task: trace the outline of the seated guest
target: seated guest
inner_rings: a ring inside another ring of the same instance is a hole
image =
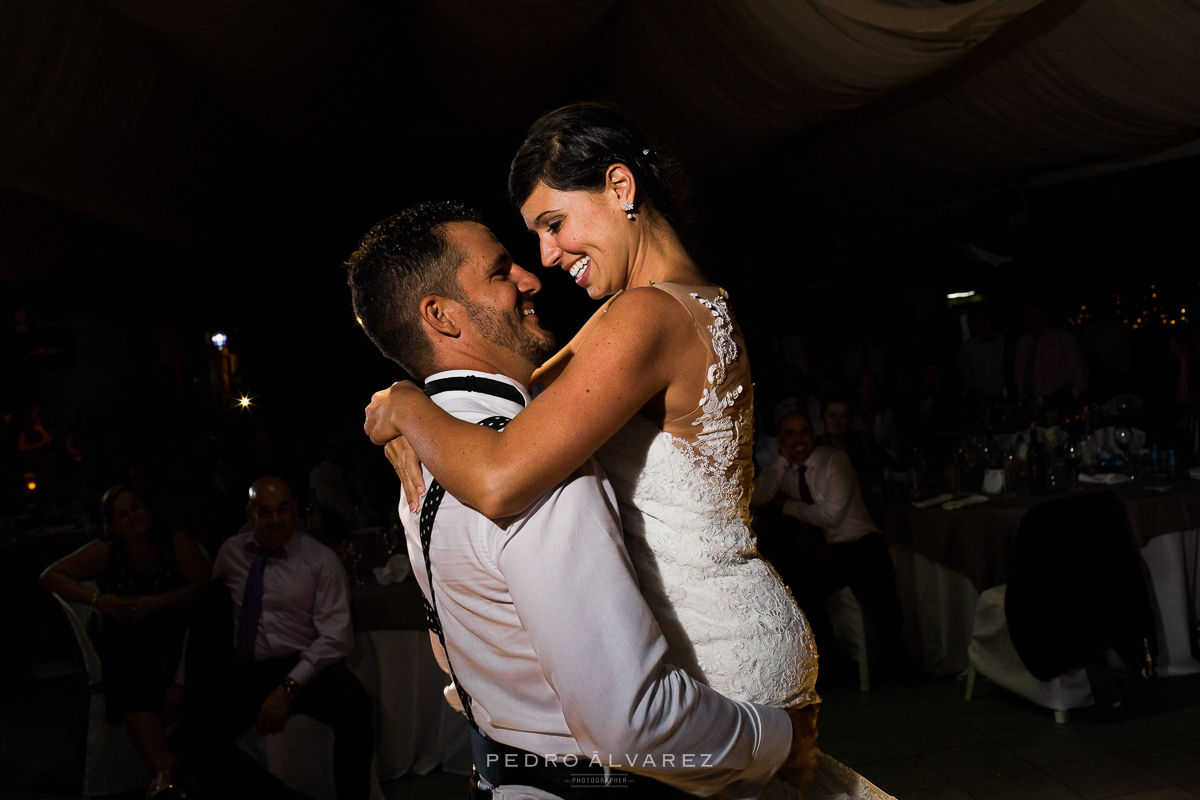
[[[367,798],[374,745],[370,699],[343,662],[353,644],[346,577],[334,551],[295,529],[296,503],[287,484],[277,477],[263,477],[251,485],[246,513],[255,530],[230,537],[219,551],[213,570],[213,580],[199,595],[188,638],[186,664],[180,666],[180,684],[186,679],[185,716],[168,737],[169,748],[193,767],[202,788],[221,798],[302,798],[236,746],[235,741],[253,723],[264,736],[282,731],[292,713],[306,714],[332,727],[334,735],[333,768],[339,800]]]
[[[351,453],[346,437],[340,434],[331,434],[326,438],[325,458],[310,470],[309,481],[310,489],[322,509],[326,532],[335,535],[343,534],[352,529],[360,527],[377,518],[370,505],[362,482],[350,468]]]
[[[181,530],[171,533],[154,526],[151,514],[138,495],[124,486],[114,486],[104,493],[100,506],[105,529],[102,538],[86,545],[47,568],[40,578],[41,586],[72,602],[91,605],[105,616],[97,648],[102,664],[102,689],[105,700],[105,721],[114,725],[124,718],[126,730],[137,751],[156,774],[149,796],[169,791],[176,762],[165,745],[164,698],[179,657],[186,624],[183,609],[208,576],[210,564],[192,538]],[[96,579],[99,590],[90,589],[81,582]]]
[[[1033,303],[1027,308],[1029,331],[1017,340],[1015,350],[1015,377],[1021,402],[1042,398],[1049,409],[1058,411],[1074,406],[1087,388],[1089,371],[1080,346],[1074,334],[1062,329],[1049,326],[1046,310],[1040,303]]]
[[[870,434],[864,431],[851,429],[852,410],[849,401],[839,396],[826,401],[822,411],[825,432],[817,437],[815,445],[830,447],[846,451],[857,473],[860,483],[881,480],[884,468],[895,468],[895,462]]]
[[[900,445],[894,413],[883,404],[877,377],[870,370],[862,370],[855,376],[852,383],[854,390],[854,406],[850,429],[865,431],[873,435],[877,443],[893,458],[899,458]]]
[[[918,429],[922,434],[958,430],[962,428],[961,412],[958,393],[950,390],[945,384],[940,365],[932,361],[922,363],[915,415]]]
[[[781,456],[755,478],[752,505],[776,504],[783,512],[782,522],[794,521],[788,538],[799,544],[793,563],[785,567],[792,577],[789,586],[811,624],[820,653],[828,655],[837,652],[825,606],[829,594],[849,585],[882,643],[885,659],[901,678],[913,677],[915,669],[902,638],[900,606],[895,587],[895,574],[886,542],[868,512],[848,453],[832,447],[817,446],[808,415],[792,411],[780,420],[778,434]]]

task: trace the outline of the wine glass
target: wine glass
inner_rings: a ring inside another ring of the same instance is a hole
[[[1132,432],[1129,428],[1119,427],[1114,430],[1113,436],[1115,444],[1122,453],[1122,460],[1124,464],[1125,474],[1131,474],[1128,452],[1133,444],[1133,436]]]
[[[383,556],[385,561],[398,552],[398,544],[391,527],[385,527],[380,528],[376,535],[376,543],[379,553]]]
[[[1070,472],[1071,481],[1070,488],[1077,489],[1079,485],[1079,469],[1083,459],[1084,451],[1084,447],[1083,443],[1074,438],[1069,438],[1064,442],[1062,450],[1063,459]]]
[[[358,573],[358,567],[362,559],[362,553],[357,543],[352,540],[346,542],[342,549],[342,562],[345,569],[350,578],[351,585],[356,586],[363,586],[365,582]]]

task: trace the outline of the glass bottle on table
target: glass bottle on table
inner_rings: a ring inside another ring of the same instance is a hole
[[[1030,427],[1027,461],[1028,479],[1029,490],[1031,495],[1038,495],[1045,494],[1049,491],[1048,462],[1043,445],[1039,440],[1036,421]]]

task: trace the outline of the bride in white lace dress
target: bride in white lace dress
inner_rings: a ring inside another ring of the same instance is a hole
[[[627,543],[645,596],[668,640],[668,660],[732,699],[791,709],[816,703],[817,656],[808,623],[774,569],[757,554],[750,518],[753,394],[746,352],[723,290],[707,281],[678,236],[678,212],[670,185],[671,166],[621,114],[606,106],[579,104],[550,113],[535,124],[513,162],[508,189],[531,231],[539,237],[543,265],[564,269],[593,299],[611,298],[561,352],[533,376],[548,387],[501,434],[456,420],[405,383],[377,395],[368,414],[368,431],[379,444],[402,432],[408,443],[388,446],[393,459],[415,450],[403,472],[407,497],[420,495],[418,457],[449,492],[495,519],[522,511],[595,454],[618,495]],[[804,791],[776,778],[762,796],[800,798],[889,798],[887,794],[829,757],[822,756],[817,780]]]

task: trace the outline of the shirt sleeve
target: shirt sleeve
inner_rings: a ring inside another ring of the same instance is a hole
[[[850,508],[857,479],[853,466],[845,452],[838,450],[831,450],[824,466],[826,473],[826,491],[812,503],[808,504],[795,500],[789,500],[784,503],[782,512],[803,522],[819,526],[824,529],[835,529],[840,526]]]
[[[770,465],[764,468],[754,480],[753,490],[751,500],[751,505],[761,505],[771,502],[778,491],[789,465],[787,458],[781,455]]]
[[[524,629],[529,635],[545,677],[560,699],[565,720],[584,754],[593,754],[615,767],[646,774],[702,797],[724,789],[727,796],[753,798],[784,762],[791,747],[791,724],[784,710],[728,700],[663,660],[667,644],[639,589],[637,579],[623,541],[615,501],[594,462],[590,462],[510,527],[495,556]]]
[[[306,685],[320,670],[348,656],[353,648],[353,638],[347,584],[336,555],[323,547],[313,566],[316,573],[316,593],[313,606],[313,623],[317,637],[305,651],[301,653],[300,660],[288,675],[301,686]]]

